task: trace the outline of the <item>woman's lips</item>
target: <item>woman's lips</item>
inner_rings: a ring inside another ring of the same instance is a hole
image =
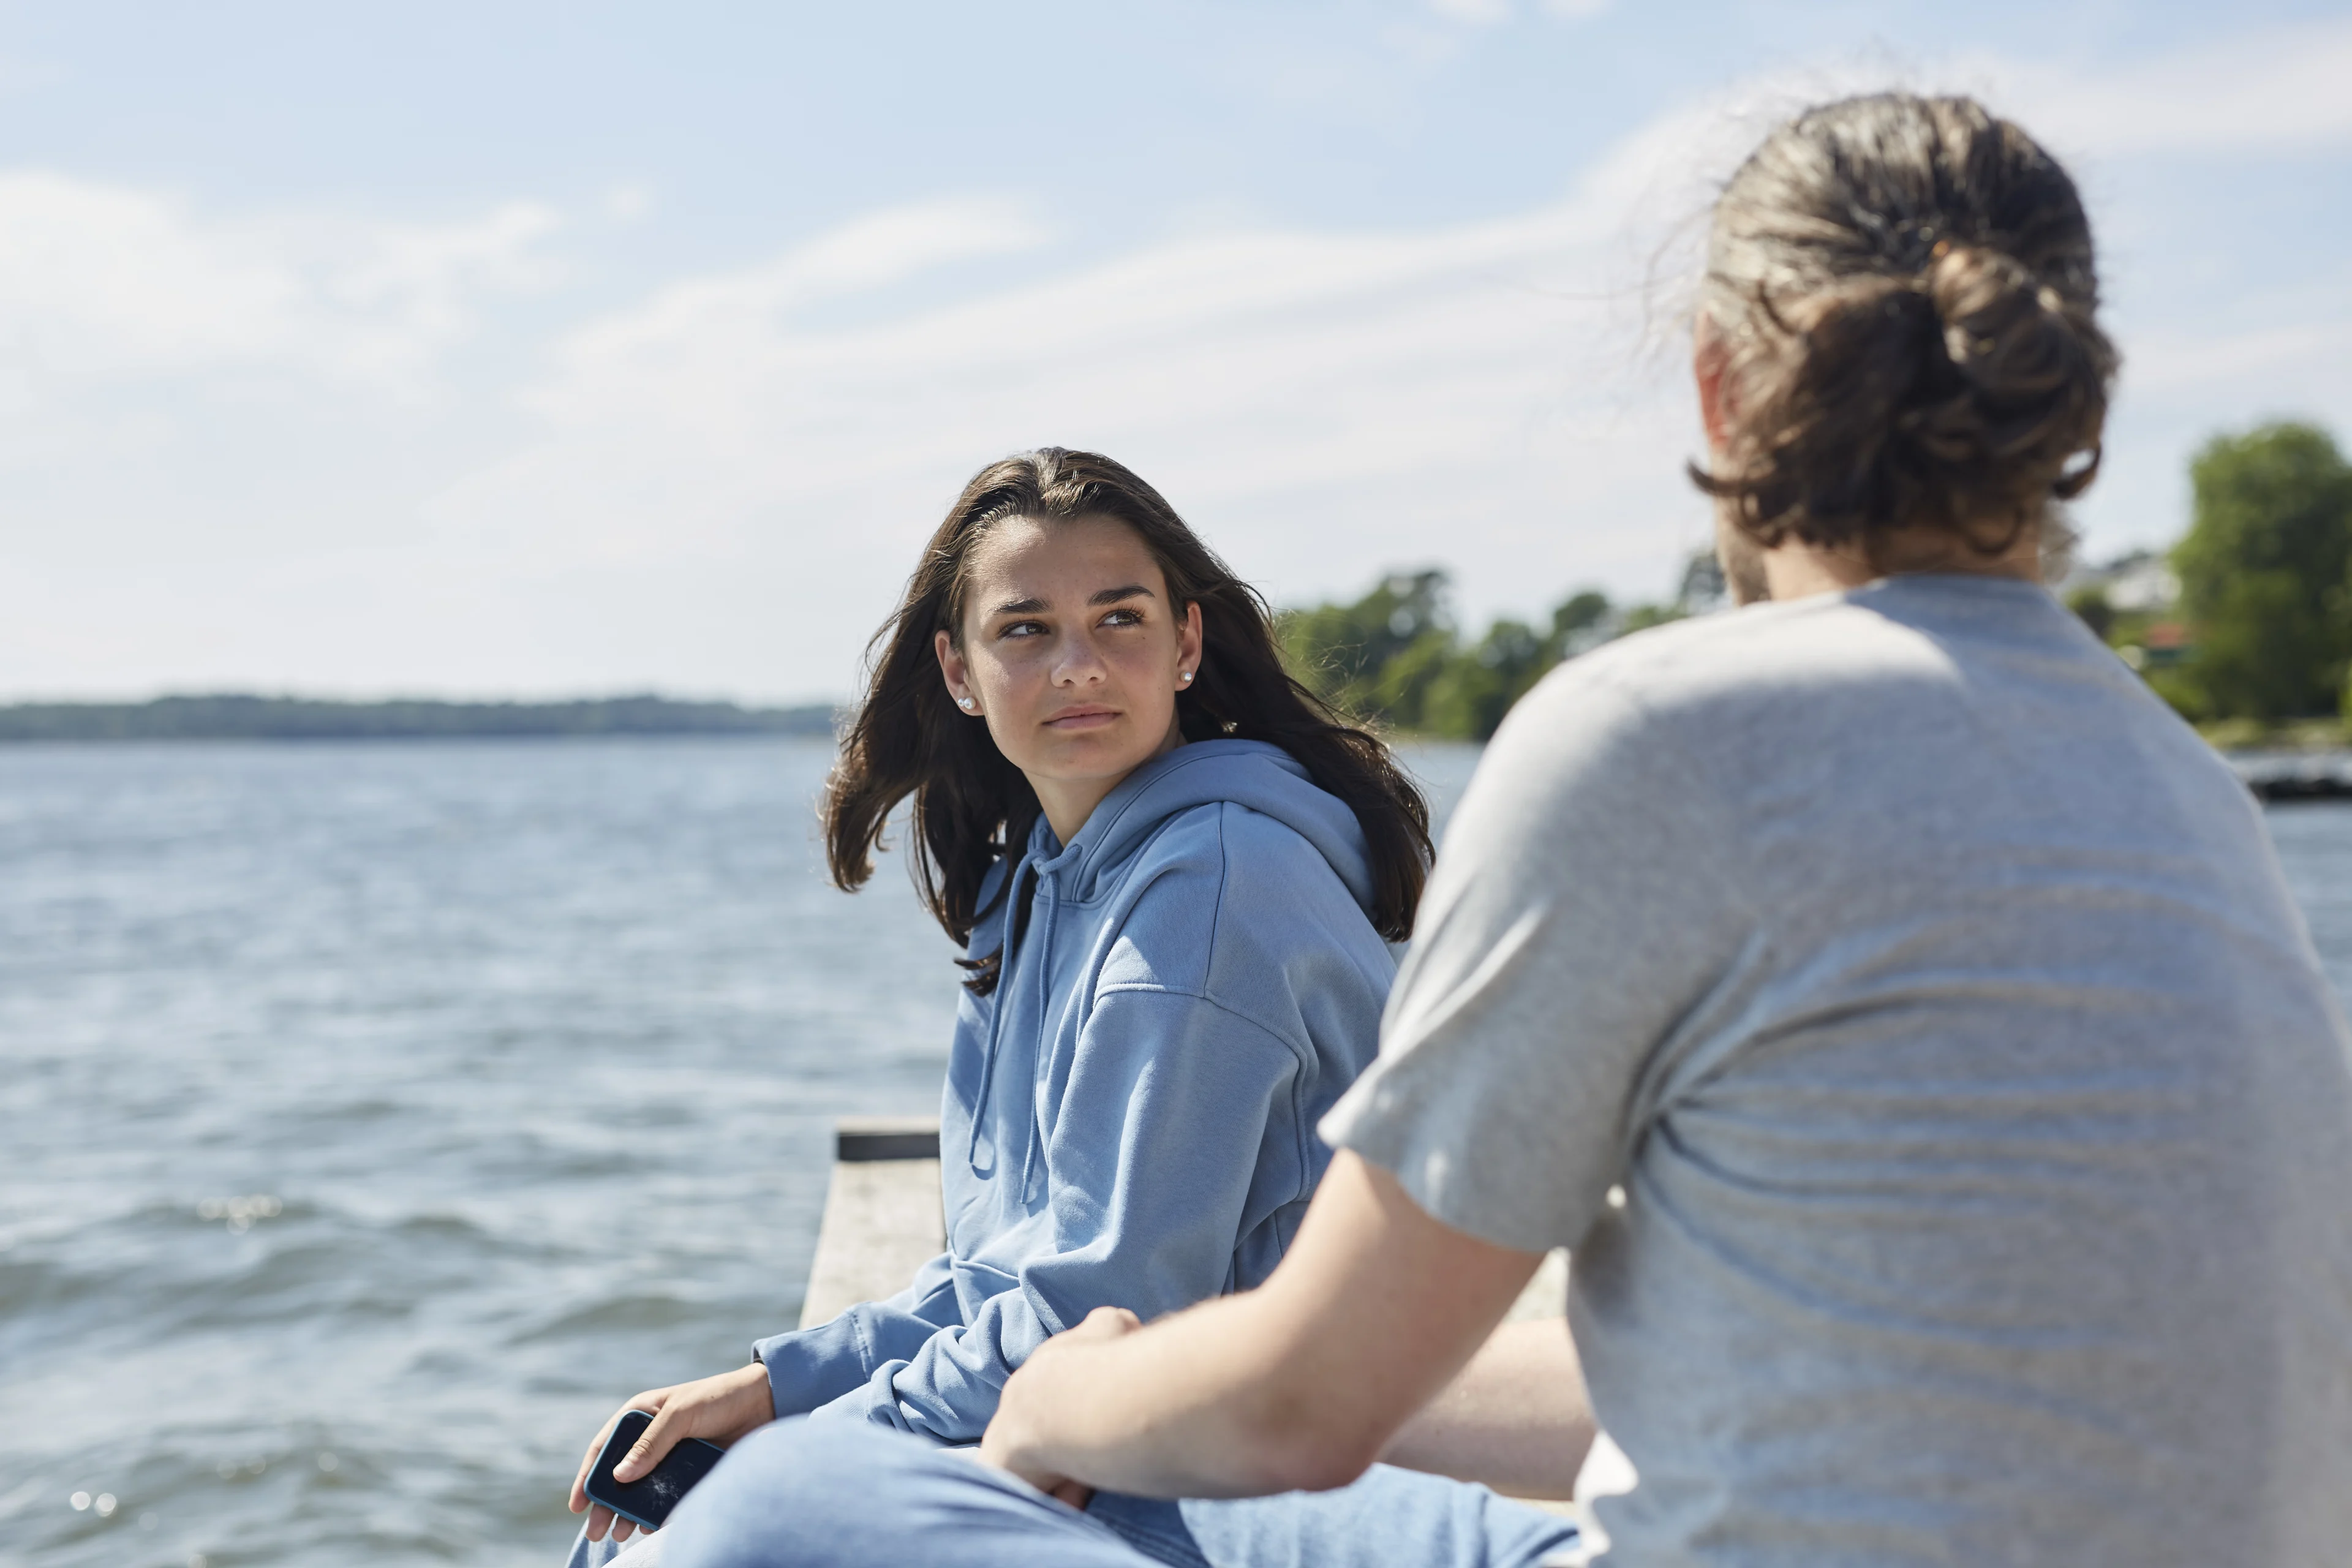
[[[1066,731],[1100,727],[1116,720],[1119,716],[1115,710],[1090,707],[1068,710],[1045,720],[1045,727]]]

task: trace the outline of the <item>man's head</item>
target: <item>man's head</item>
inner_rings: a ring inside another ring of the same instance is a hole
[[[1969,100],[1887,94],[1817,106],[1775,131],[1733,176],[1716,205],[1694,351],[1711,453],[1692,478],[1719,502],[1721,553],[1736,595],[1762,597],[1762,555],[1792,540],[1884,572],[1973,566],[2032,552],[2055,500],[2076,496],[2095,476],[2116,353],[2096,323],[2097,287],[2089,225],[2067,173],[2021,130]]]

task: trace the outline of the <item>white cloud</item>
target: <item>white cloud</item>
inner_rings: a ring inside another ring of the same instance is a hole
[[[603,203],[604,216],[617,223],[635,223],[649,214],[653,206],[653,194],[649,186],[641,182],[625,181],[610,186],[604,195]]]
[[[1516,0],[1426,0],[1429,10],[1446,20],[1477,26],[1487,26],[1509,20],[1516,12]],[[1538,9],[1549,16],[1571,20],[1581,20],[1596,16],[1611,9],[1613,0],[1538,0]]]
[[[446,539],[489,575],[525,572],[553,549],[615,574],[687,559],[773,585],[827,584],[822,603],[796,604],[773,630],[777,668],[822,671],[835,690],[948,499],[971,469],[1004,452],[1049,442],[1109,450],[1150,477],[1248,573],[1279,595],[1351,588],[1381,565],[1437,556],[1464,562],[1473,604],[1538,602],[1580,574],[1650,584],[1675,546],[1704,532],[1704,511],[1676,477],[1680,407],[1627,395],[1635,310],[1590,294],[1620,235],[1614,202],[1584,197],[1508,220],[1419,233],[1313,234],[1263,230],[1186,240],[909,314],[836,327],[808,313],[820,289],[891,270],[873,258],[927,258],[1035,239],[1005,216],[920,209],[879,215],[751,272],[688,286],[574,334],[530,402],[549,422],[545,442],[454,488],[429,509]]]
[[[2203,155],[2323,149],[2352,143],[2352,17],[2251,32],[2191,52],[2166,56],[2092,76],[2027,63],[1984,66],[2005,88],[2005,100],[2046,142],[2065,152],[2109,156],[2183,152]]]
[[[324,377],[404,386],[467,329],[469,300],[480,292],[530,288],[547,276],[532,248],[556,221],[545,207],[516,203],[470,221],[443,226],[361,224],[317,218],[236,219],[204,216],[182,198],[46,172],[0,172],[0,337],[13,357],[68,384],[134,380],[215,367],[274,365]]]
[[[1000,453],[1041,442],[1097,447],[1136,465],[1252,576],[1281,597],[1350,590],[1382,566],[1434,558],[1458,567],[1468,611],[1535,610],[1581,580],[1637,593],[1663,591],[1675,552],[1706,538],[1706,510],[1679,472],[1695,437],[1672,355],[1640,357],[1642,264],[1768,125],[1801,101],[1885,82],[1877,64],[1775,78],[1655,120],[1591,166],[1568,198],[1511,218],[1413,232],[1302,233],[1261,227],[1166,244],[1106,261],[1071,265],[1014,209],[990,203],[934,205],[877,214],[749,270],[684,284],[569,336],[528,402],[545,423],[542,441],[449,489],[427,508],[443,541],[487,580],[528,572],[552,552],[612,578],[683,563],[793,598],[797,584],[825,585],[762,633],[767,660],[835,690],[961,479]],[[2074,80],[1976,61],[1916,85],[1990,86],[1999,103],[2097,103],[2147,114],[2170,67]],[[1017,250],[1034,253],[1025,279],[947,304],[835,320],[824,307],[918,272]],[[2139,405],[2162,407],[2177,364],[2263,365],[2313,351],[2273,334],[2231,345],[2154,347]],[[2263,69],[2299,82],[2299,52],[2283,46],[2240,50],[2216,93],[2257,96]],[[2144,146],[2145,134],[2109,128],[2106,147]]]
[[[1447,20],[1484,26],[1508,20],[1513,11],[1513,0],[1427,0],[1429,10]]]
[[[756,364],[756,351],[789,331],[793,313],[829,300],[867,293],[953,264],[1032,249],[1044,242],[1045,233],[1020,205],[1004,202],[966,197],[871,214],[819,237],[763,266],[670,286],[640,309],[575,331],[558,348],[567,377],[541,395],[541,405],[551,411],[587,387],[656,381],[730,396],[730,382]]]
[[[637,686],[817,697],[845,691],[856,656],[960,481],[990,458],[1042,441],[1101,447],[1136,466],[1277,599],[1353,591],[1382,566],[1438,560],[1460,570],[1467,612],[1535,611],[1585,580],[1633,595],[1664,591],[1676,551],[1704,541],[1706,510],[1679,472],[1695,442],[1669,319],[1645,356],[1643,269],[1666,235],[1692,241],[1711,186],[1774,121],[1803,101],[1885,82],[1883,62],[1774,77],[1656,117],[1586,166],[1570,192],[1516,216],[1414,230],[1309,231],[1250,224],[1082,260],[1016,198],[969,196],[875,212],[756,264],[677,281],[556,335],[524,388],[498,388],[463,410],[470,447],[404,468],[345,429],[367,473],[219,394],[257,370],[285,387],[426,388],[501,294],[549,283],[553,214],[524,203],[438,226],[217,215],[181,198],[46,173],[0,174],[0,476],[60,402],[107,407],[112,424],[32,488],[0,493],[0,504],[41,493],[45,518],[159,516],[137,551],[75,551],[69,525],[21,528],[0,563],[0,684],[22,688],[295,679],[331,687],[536,689]],[[2352,308],[2315,287],[2288,313],[2235,300],[2225,335],[2194,310],[2124,335],[2130,366],[2114,458],[2085,518],[2146,536],[2174,520],[2182,444],[2273,395],[2352,414]],[[2344,137],[2305,89],[2342,27],[2264,34],[2203,56],[2087,76],[1980,58],[1916,76],[1909,86],[1971,88],[2090,163],[2169,149],[2169,117],[2243,113],[2216,137],[2240,153]],[[207,437],[227,430],[212,496],[146,456],[169,419]],[[282,452],[287,479],[268,546],[235,532],[255,510],[244,454]],[[331,547],[279,548],[325,512]],[[2171,213],[2123,214],[2154,245]],[[106,489],[146,468],[166,476],[146,490]]]

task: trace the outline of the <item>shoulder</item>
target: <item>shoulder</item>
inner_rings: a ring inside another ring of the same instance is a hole
[[[1138,851],[1119,880],[1133,892],[1130,923],[1139,918],[1152,921],[1212,910],[1239,899],[1274,904],[1320,903],[1334,896],[1355,907],[1343,881],[1319,849],[1297,830],[1274,816],[1235,801],[1211,801],[1172,814]]]
[[[1751,738],[1769,735],[1779,712],[1790,703],[1773,674],[1786,616],[1749,617],[1745,611],[1647,630],[1555,668],[1510,711],[1486,749],[1446,829],[1432,890],[1458,880],[1472,865],[1482,879],[1552,878],[1562,865],[1589,865],[1597,854],[1622,852],[1665,867],[1716,848]]]
[[[1836,594],[1783,604],[1763,605],[1655,627],[1609,644],[1556,668],[1511,711],[1488,753],[1492,764],[1531,752],[1556,765],[1565,762],[1640,768],[1680,758],[1683,763],[1772,755],[1786,751],[1788,738],[1837,714],[1823,698],[1851,695],[1856,688],[1949,687],[1957,683],[1950,658],[1930,637]]]
[[[1172,816],[1138,853],[1122,880],[1129,900],[1101,979],[1102,985],[1150,985],[1221,995],[1237,985],[1255,993],[1265,976],[1288,969],[1303,951],[1313,949],[1387,964],[1387,950],[1339,874],[1308,838],[1275,817],[1234,801],[1208,802]]]
[[[1639,695],[1646,710],[1661,716],[1726,695],[1782,689],[1811,669],[1851,663],[1857,658],[1877,664],[1900,647],[1918,640],[1897,626],[1841,595],[1824,595],[1783,604],[1765,604],[1657,626],[1615,641],[1559,667],[1538,689],[1557,684],[1570,692],[1584,687],[1604,687]]]

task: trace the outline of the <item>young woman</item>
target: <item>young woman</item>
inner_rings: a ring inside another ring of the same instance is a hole
[[[845,890],[864,885],[893,809],[911,799],[913,866],[927,905],[969,955],[943,1101],[942,1168],[949,1247],[894,1299],[859,1305],[824,1326],[761,1340],[746,1368],[629,1399],[657,1417],[619,1475],[632,1480],[688,1436],[728,1443],[782,1415],[876,1425],[955,1445],[978,1441],[1007,1378],[1042,1342],[1112,1303],[1150,1317],[1262,1281],[1286,1248],[1328,1157],[1314,1124],[1370,1061],[1393,968],[1387,942],[1407,936],[1429,859],[1426,805],[1379,741],[1336,720],[1282,668],[1265,607],[1144,480],[1104,456],[1047,448],[993,463],[970,482],[935,534],[889,622],[824,805],[831,874]],[[631,1528],[594,1508],[574,1560]]]

